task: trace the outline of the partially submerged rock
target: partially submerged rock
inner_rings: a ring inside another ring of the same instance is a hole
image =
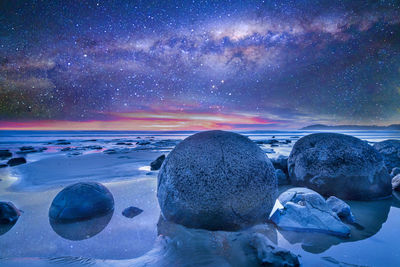
[[[104,186],[99,183],[91,182],[81,182],[66,187],[57,194],[52,203],[49,212],[49,218],[57,222],[72,222],[91,219],[97,217],[103,216],[113,211],[114,207],[114,200],[110,191]]]
[[[154,249],[143,256],[132,261],[132,266],[241,266],[299,266],[299,257],[285,249],[279,248],[276,244],[276,230],[271,226],[267,224],[262,224],[240,231],[235,232],[221,231],[209,231],[202,229],[193,229],[169,222],[165,222],[161,217],[157,227],[159,235],[158,240]]]
[[[161,166],[165,159],[165,155],[162,155],[157,158],[157,159],[150,163],[150,166],[152,171],[157,170],[158,170],[162,167]]]
[[[374,148],[376,149],[383,155],[386,166],[389,171],[396,167],[400,167],[400,140],[384,140],[386,141],[379,142],[374,144]]]
[[[393,178],[392,181],[392,188],[393,190],[398,191],[400,192],[400,174],[399,174]]]
[[[278,207],[271,215],[270,219],[280,228],[284,230],[303,231],[318,232],[347,237],[350,235],[350,228],[341,222],[340,218],[335,214],[327,204],[324,198],[315,191],[305,188],[292,188],[282,193],[278,199]]]
[[[146,140],[142,140],[135,143],[138,145],[147,145],[151,143],[151,142]]]
[[[2,225],[15,224],[19,217],[21,215],[19,210],[10,202],[0,202],[0,225]]]
[[[142,213],[143,211],[142,209],[132,206],[127,208],[122,212],[122,215],[128,218],[132,218]]]
[[[17,158],[13,158],[9,160],[8,160],[7,164],[10,166],[15,166],[19,165],[24,164],[27,162],[25,158],[21,157]]]
[[[4,158],[2,159],[8,158],[12,156],[12,153],[7,149],[3,149],[1,150],[0,151],[0,158]]]
[[[345,221],[345,222],[354,223],[355,221],[354,215],[352,213],[350,207],[347,203],[340,199],[334,196],[330,196],[326,201],[326,202],[330,209],[338,215],[338,217]]]
[[[288,160],[288,167],[291,183],[298,186],[304,186],[312,189],[327,197],[333,195],[343,199],[354,200],[368,200],[381,198],[390,196],[391,192],[391,180],[382,157],[378,151],[360,139],[347,135],[332,133],[318,133],[303,137],[296,142],[292,150]]]
[[[231,230],[266,221],[275,201],[277,193],[277,184],[275,170],[263,151],[247,137],[234,133],[222,131],[207,131],[190,136],[180,143],[170,152],[162,166],[158,176],[158,187],[157,196],[163,216],[168,220],[193,228],[202,228],[212,230]]]

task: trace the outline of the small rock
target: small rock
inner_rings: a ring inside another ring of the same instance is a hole
[[[8,167],[8,165],[6,164],[0,164],[0,168]]]
[[[150,163],[150,166],[152,171],[157,170],[159,170],[161,168],[162,164],[163,163],[165,159],[165,155],[162,155],[157,158],[157,159]]]
[[[333,212],[334,212],[342,219],[346,222],[352,223],[356,222],[354,216],[351,211],[350,207],[347,203],[340,199],[334,196],[330,196],[326,201],[327,204]]]
[[[259,233],[255,233],[253,237],[250,242],[250,246],[256,249],[257,253],[257,257],[261,264],[261,266],[275,266],[296,267],[301,265],[299,261],[298,256],[285,249],[277,247],[270,241],[269,241],[267,237]]]
[[[289,181],[287,175],[280,169],[276,169],[275,172],[277,177],[278,183],[278,185],[285,185],[289,184]]]
[[[145,140],[140,141],[136,142],[137,145],[147,145],[151,143],[152,142]]]
[[[12,154],[8,149],[6,150],[0,150],[0,158],[7,158],[12,156]]]
[[[340,236],[347,237],[350,233],[350,228],[344,224],[336,214],[330,208],[323,197],[314,191],[306,188],[291,188],[280,195],[276,204],[276,210],[272,212],[270,219],[279,227],[285,230],[318,232]]]
[[[24,147],[20,147],[20,149],[21,151],[34,150],[34,147],[32,146],[22,146]]]
[[[70,147],[64,147],[66,148],[62,148],[61,151],[63,152],[72,150],[72,148]]]
[[[57,142],[56,145],[67,145],[71,144],[71,143],[67,141],[63,141],[61,142]]]
[[[254,141],[258,144],[268,144],[272,145],[270,144],[275,144],[279,143],[279,141],[275,139],[270,139],[268,140],[262,140]]]
[[[400,192],[400,174],[399,174],[393,178],[392,181],[392,186],[393,190],[398,191]]]
[[[128,218],[132,218],[142,213],[143,211],[142,209],[132,206],[127,208],[122,212],[122,215]]]
[[[14,224],[18,219],[20,215],[20,211],[10,202],[0,202],[0,225]]]
[[[6,163],[10,166],[14,166],[26,163],[26,159],[22,157],[18,157],[20,158],[13,158],[11,159]]]
[[[103,152],[103,153],[108,154],[115,154],[118,152],[114,149],[108,149],[104,151]]]
[[[400,167],[396,167],[392,169],[391,173],[391,177],[394,177],[398,175],[399,173],[400,175]]]

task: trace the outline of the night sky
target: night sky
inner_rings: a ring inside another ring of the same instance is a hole
[[[296,128],[314,123],[337,124],[371,124],[384,125],[400,122],[400,1],[182,1],[27,1],[5,0],[0,3],[0,129],[56,129],[153,130],[258,129]]]

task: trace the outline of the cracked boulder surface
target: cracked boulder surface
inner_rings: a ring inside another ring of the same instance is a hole
[[[325,196],[335,196],[342,199],[349,200],[372,200],[387,197],[391,195],[391,180],[382,156],[378,151],[366,142],[352,136],[334,133],[317,133],[305,136],[298,140],[295,144],[288,159],[288,166],[289,176],[292,184],[296,186],[303,186],[312,189]]]
[[[157,195],[162,214],[167,220],[193,228],[201,228],[211,230],[235,230],[266,221],[275,201],[277,194],[277,181],[274,167],[263,151],[253,142],[246,137],[236,133],[221,131],[206,131],[190,136],[176,146],[165,159],[158,176],[158,188]]]
[[[280,228],[284,230],[308,232],[317,232],[340,236],[347,237],[350,235],[350,228],[342,222],[338,215],[334,212],[321,195],[314,191],[306,188],[299,187],[297,188],[292,188],[282,193],[278,198],[277,203],[279,200],[278,208],[273,211],[270,219]]]

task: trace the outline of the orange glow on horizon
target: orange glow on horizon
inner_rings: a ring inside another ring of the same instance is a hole
[[[252,130],[254,125],[267,125],[276,122],[250,114],[224,114],[202,113],[174,112],[133,112],[129,113],[111,113],[114,119],[110,120],[71,121],[54,120],[32,121],[22,122],[0,121],[0,130],[109,130],[153,131],[183,131],[192,130],[196,131],[212,129],[230,130],[235,129],[246,129],[247,124]]]

